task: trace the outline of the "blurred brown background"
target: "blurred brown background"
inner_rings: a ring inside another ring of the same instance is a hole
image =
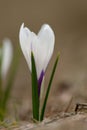
[[[47,70],[46,76],[46,80],[45,85],[47,85],[53,63],[59,51],[60,53],[60,61],[56,72],[54,81],[53,82],[53,89],[57,89],[59,81],[60,82],[69,82],[74,84],[74,86],[82,87],[86,87],[87,71],[87,1],[85,0],[33,0],[4,0],[0,0],[0,41],[1,43],[4,37],[9,37],[16,48],[18,43],[19,45],[19,30],[22,23],[23,21],[25,24],[25,26],[29,27],[31,30],[37,33],[39,30],[42,24],[47,23],[52,27],[55,33],[56,39],[55,48],[53,56],[50,64]],[[15,81],[13,91],[13,95],[23,99],[25,101],[26,97],[31,96],[31,95],[30,72],[29,72],[27,64],[22,53],[18,72]]]

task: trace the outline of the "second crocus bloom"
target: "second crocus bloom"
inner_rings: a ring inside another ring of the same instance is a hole
[[[13,49],[11,41],[7,38],[3,40],[2,47],[0,49],[0,64],[1,76],[3,80],[6,76],[8,70],[10,66],[13,56]]]

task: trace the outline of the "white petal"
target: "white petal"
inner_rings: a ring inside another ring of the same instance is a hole
[[[29,29],[25,27],[24,28],[24,23],[23,23],[20,28],[19,37],[20,45],[26,60],[31,71],[31,33]]]
[[[10,40],[6,38],[6,39],[3,40],[2,52],[3,58],[2,59],[2,63],[1,70],[2,78],[5,78],[6,75],[11,63],[13,55],[13,50],[12,45]]]
[[[45,24],[46,25],[43,25],[37,36],[32,31],[32,48],[34,55],[36,65],[38,80],[40,76],[40,75],[43,69],[44,73],[46,69],[48,64],[53,52],[54,48],[55,36],[53,31],[49,25]]]
[[[38,56],[39,58],[37,63],[38,69],[38,75],[40,75],[40,74],[42,70],[41,71],[42,67],[45,72],[46,69],[48,64],[50,59],[51,59],[53,53],[55,40],[55,36],[53,31],[49,25],[46,24],[42,26],[41,29],[38,34],[39,43],[38,46]]]
[[[43,39],[44,42],[48,42],[50,47],[51,44],[54,45],[55,37],[54,33],[52,29],[48,24],[44,24],[41,28],[38,34],[38,35],[42,41]]]

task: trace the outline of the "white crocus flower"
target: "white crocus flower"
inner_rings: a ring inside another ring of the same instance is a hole
[[[24,23],[23,23],[20,28],[19,37],[21,48],[23,52],[24,55],[29,67],[29,68],[31,72],[31,51],[32,51],[34,56],[36,67],[38,81],[38,85],[40,89],[41,85],[46,69],[49,62],[51,58],[53,53],[55,40],[55,36],[53,31],[49,25],[48,24],[44,24],[41,28],[38,34],[37,35],[29,29],[26,27],[24,27]]]
[[[7,38],[3,40],[2,48],[0,48],[2,57],[1,68],[1,76],[3,80],[6,76],[6,75],[11,63],[13,55],[13,50],[11,41]]]

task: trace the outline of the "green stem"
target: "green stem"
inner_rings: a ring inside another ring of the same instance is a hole
[[[9,77],[8,82],[7,82],[5,90],[3,94],[3,98],[1,106],[2,107],[4,111],[6,111],[7,103],[10,96],[10,95],[13,85],[15,77],[19,63],[20,53],[19,48],[18,48],[15,53],[12,61],[11,71]]]
[[[3,121],[4,117],[4,115],[2,107],[2,100],[3,96],[2,83],[2,79],[1,70],[2,58],[2,54],[0,57],[0,121]]]
[[[1,72],[0,74],[0,99],[1,99],[2,87],[2,83]]]
[[[52,73],[50,79],[47,89],[46,94],[42,108],[40,117],[40,121],[42,121],[44,117],[45,110],[47,102],[47,101],[49,94],[51,86],[55,72],[57,65],[57,64],[59,60],[59,56],[61,55],[58,55],[58,56],[53,67]]]
[[[2,92],[2,78],[1,71],[2,59],[2,54],[0,57],[0,104],[1,104]]]
[[[32,70],[32,103],[33,115],[33,119],[39,121],[39,102],[38,91],[38,87],[37,76],[36,69],[35,62],[33,54],[33,52],[31,52],[31,56]]]

